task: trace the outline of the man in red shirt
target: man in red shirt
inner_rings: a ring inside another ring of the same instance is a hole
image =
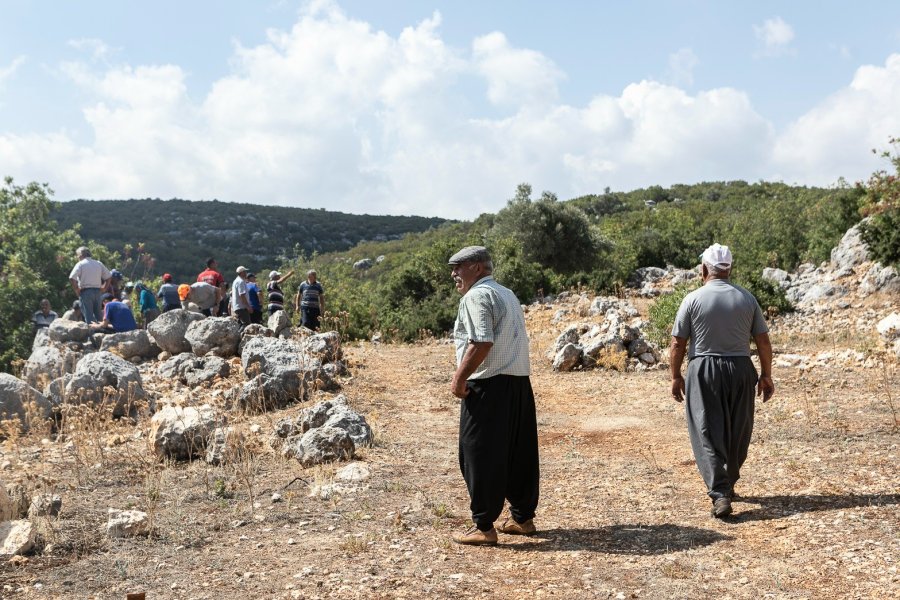
[[[224,283],[224,278],[221,273],[217,269],[217,261],[213,258],[209,258],[206,263],[208,268],[200,273],[197,278],[197,282],[204,282],[216,287],[218,287]]]

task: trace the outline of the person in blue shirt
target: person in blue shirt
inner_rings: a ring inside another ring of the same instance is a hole
[[[121,301],[113,299],[111,294],[107,293],[102,296],[101,300],[103,304],[103,319],[100,323],[92,324],[92,327],[102,333],[118,333],[130,331],[137,329],[137,325],[132,312],[129,306]]]
[[[146,287],[142,281],[137,281],[134,286],[134,292],[138,294],[139,305],[144,328],[157,317],[160,313],[155,297],[151,290]]]
[[[262,324],[262,304],[260,296],[260,290],[256,280],[255,274],[251,272],[247,274],[247,291],[250,304],[253,310],[250,315],[251,323]]]
[[[173,282],[172,274],[167,273],[162,276],[163,283],[156,296],[161,299],[163,304],[162,312],[167,312],[171,310],[182,308],[180,299],[178,293],[178,288]]]

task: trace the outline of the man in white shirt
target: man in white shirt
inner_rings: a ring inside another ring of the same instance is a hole
[[[242,328],[250,324],[250,313],[252,310],[249,299],[246,281],[247,269],[240,265],[236,270],[237,276],[232,286],[232,293],[231,302],[233,314],[241,321]]]
[[[101,290],[105,283],[111,276],[109,269],[99,261],[92,258],[90,250],[83,246],[76,249],[76,257],[78,261],[71,272],[69,278],[76,295],[81,301],[82,312],[86,323],[98,322],[102,319]]]
[[[460,399],[459,461],[470,497],[473,526],[464,533],[454,536],[454,542],[469,545],[495,545],[498,540],[497,531],[511,535],[533,535],[536,531],[533,519],[539,496],[539,461],[535,403],[530,381],[529,345],[522,306],[513,292],[492,278],[493,264],[486,247],[472,246],[460,250],[449,259],[457,291],[462,295],[454,331],[457,365],[451,384],[451,392]],[[509,500],[510,516],[495,529],[494,522],[502,512],[504,500]]]

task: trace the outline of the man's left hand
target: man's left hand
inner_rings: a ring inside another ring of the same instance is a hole
[[[773,396],[775,389],[774,383],[771,376],[763,376],[759,378],[757,389],[757,397],[762,396],[762,401],[765,403]]]
[[[454,377],[451,384],[451,391],[453,395],[461,399],[465,399],[468,395],[469,391],[468,389],[466,380],[460,380]]]

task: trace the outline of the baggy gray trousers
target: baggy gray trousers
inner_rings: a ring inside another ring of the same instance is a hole
[[[734,357],[700,356],[689,361],[686,382],[686,416],[691,443],[696,463],[712,499],[732,495],[734,486],[740,476],[740,469],[747,456],[754,423],[755,389],[758,376],[750,357]]]

